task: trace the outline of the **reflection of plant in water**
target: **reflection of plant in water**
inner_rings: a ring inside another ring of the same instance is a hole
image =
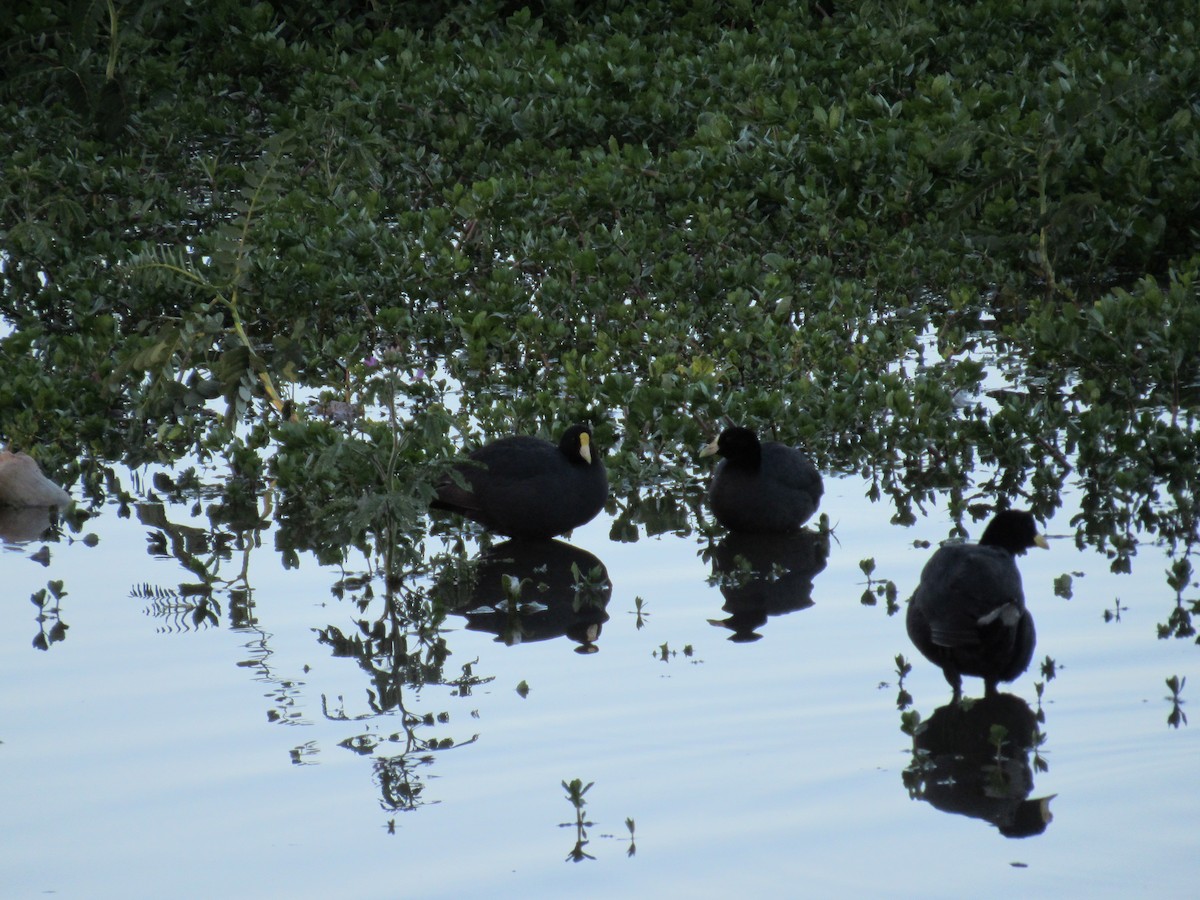
[[[1181,693],[1186,681],[1186,677],[1182,678],[1173,675],[1166,679],[1166,683],[1172,694],[1166,698],[1172,705],[1172,709],[1168,717],[1168,724],[1172,727],[1178,728],[1182,724],[1187,724],[1187,718],[1182,709],[1184,701],[1181,697]]]
[[[433,762],[435,753],[475,742],[478,734],[462,739],[428,733],[451,722],[449,711],[419,713],[406,708],[405,690],[445,684],[458,697],[469,697],[475,687],[491,680],[473,674],[474,662],[462,664],[460,676],[448,680],[443,668],[449,652],[440,633],[444,612],[431,603],[421,585],[441,565],[453,566],[457,556],[426,558],[422,521],[440,465],[428,462],[435,452],[447,458],[449,419],[441,400],[445,384],[433,382],[398,349],[405,319],[398,310],[382,310],[374,320],[387,347],[357,363],[337,366],[345,391],[340,398],[324,398],[323,409],[335,404],[354,406],[354,416],[282,423],[279,431],[280,447],[271,464],[282,493],[277,541],[287,565],[298,565],[300,550],[312,551],[323,563],[341,562],[351,546],[378,563],[378,572],[345,577],[334,590],[361,614],[351,632],[332,624],[319,631],[318,639],[337,657],[353,658],[369,678],[368,713],[352,716],[323,702],[327,719],[357,721],[386,715],[398,719],[401,729],[385,736],[375,732],[350,736],[339,743],[356,754],[372,756],[372,771],[385,811],[411,811],[426,802],[420,770]],[[348,334],[333,338],[341,359],[353,358],[361,337]],[[357,412],[367,406],[382,408],[387,418],[382,422]],[[381,573],[385,590],[377,598],[375,584]],[[366,614],[377,602],[383,606],[375,617]]]
[[[1030,748],[1033,754],[1032,762],[1035,770],[1039,772],[1045,772],[1049,770],[1049,763],[1042,755],[1041,751],[1046,739],[1045,734],[1037,726],[1044,725],[1046,721],[1046,714],[1043,705],[1046,684],[1056,678],[1059,666],[1055,660],[1047,655],[1040,666],[1040,671],[1043,677],[1044,681],[1035,681],[1034,686],[1036,698],[1035,720],[1037,724],[1034,728]]]
[[[1180,638],[1191,637],[1197,633],[1192,621],[1193,615],[1200,614],[1200,598],[1192,599],[1184,599],[1184,593],[1192,583],[1193,569],[1189,559],[1184,556],[1175,560],[1167,574],[1168,585],[1176,592],[1176,602],[1167,622],[1158,626],[1159,638],[1176,637]]]
[[[562,781],[562,787],[567,791],[567,798],[575,810],[575,822],[561,823],[560,827],[574,827],[576,831],[576,839],[575,844],[566,859],[575,862],[580,862],[586,859],[592,860],[596,858],[588,853],[583,849],[588,843],[586,829],[594,824],[584,819],[584,808],[586,804],[583,797],[593,785],[593,781],[584,786],[580,779],[574,779],[570,782]]]
[[[1128,610],[1128,607],[1122,605],[1119,597],[1114,598],[1112,607],[1103,611],[1103,618],[1105,622],[1121,622],[1121,613]]]
[[[860,599],[861,605],[872,606],[877,604],[878,598],[882,597],[886,599],[886,609],[889,616],[894,614],[899,610],[898,597],[898,589],[895,583],[889,579],[881,580],[872,578],[875,568],[875,558],[867,558],[859,562],[860,569],[867,578],[866,587]]]
[[[577,561],[571,563],[571,572],[574,583],[574,596],[572,602],[572,609],[577,612],[586,606],[599,607],[606,606],[612,587],[607,571],[602,565],[593,566],[586,572],[582,572]]]
[[[585,818],[584,811],[586,804],[584,796],[593,786],[593,781],[584,785],[581,779],[574,779],[569,782],[565,781],[561,783],[566,793],[566,797],[575,810],[575,818],[573,822],[560,823],[560,828],[575,828],[575,844],[566,857],[566,861],[579,862],[596,859],[584,849],[589,843],[587,829],[592,828],[595,823]],[[632,857],[636,854],[635,821],[632,817],[626,817],[624,823],[629,833],[629,844],[626,851],[627,857]],[[616,835],[602,834],[601,838],[612,838]]]
[[[646,621],[651,615],[647,610],[648,605],[641,596],[636,596],[634,601],[635,605],[635,609],[630,613],[636,615],[635,626],[638,631],[645,627]]]
[[[1047,740],[1047,735],[1038,728],[1033,732],[1033,742],[1030,748],[1032,755],[1032,764],[1035,771],[1040,772],[1049,772],[1049,763],[1043,754],[1044,746]],[[1038,713],[1039,722],[1044,722],[1044,714],[1039,705]]]
[[[191,594],[146,583],[130,588],[130,596],[147,603],[143,613],[164,622],[157,629],[161,632],[176,632],[218,626],[221,613],[220,602],[202,592],[196,600]]]
[[[692,471],[680,464],[683,460],[648,444],[640,444],[609,456],[628,468],[620,489],[611,499],[616,504],[609,538],[621,542],[637,542],[643,535],[650,537],[670,534],[684,537],[692,533],[694,523],[703,522],[703,490]]]
[[[272,670],[269,636],[261,627],[254,608],[254,591],[248,579],[252,552],[261,546],[261,532],[270,513],[271,493],[261,491],[257,457],[249,452],[236,454],[241,461],[220,490],[205,486],[191,467],[173,476],[159,472],[151,480],[155,492],[178,504],[194,497],[192,516],[200,515],[202,498],[216,499],[206,510],[210,526],[206,528],[172,521],[168,506],[160,502],[136,503],[138,521],[151,528],[147,540],[147,552],[152,556],[175,559],[200,580],[170,588],[144,583],[132,586],[130,594],[146,602],[145,614],[160,620],[159,631],[184,631],[219,626],[223,610],[220,595],[226,595],[230,628],[251,636],[246,646],[251,658],[239,663],[274,688],[267,695],[275,704],[267,710],[267,721],[285,724],[298,724],[304,720],[297,708],[301,684],[291,677],[278,675]],[[220,569],[240,553],[240,565],[230,577],[223,577]],[[302,747],[291,752],[297,762],[316,752]]]
[[[411,615],[413,608],[420,605],[421,595],[410,591],[406,602],[390,591],[385,597],[384,610],[377,619],[361,618],[356,623],[356,632],[344,633],[334,624],[319,631],[319,642],[330,647],[334,657],[354,658],[369,676],[374,688],[369,693],[371,710],[377,714],[399,707],[403,687],[442,683],[444,662],[448,653],[444,640],[437,631],[441,621],[432,621],[433,613]]]
[[[1042,701],[1045,684],[1056,679],[1059,669],[1063,667],[1053,658],[1047,655],[1041,663],[1039,670],[1045,682],[1035,682],[1034,686],[1037,699],[1037,717],[1039,722],[1045,722],[1045,715],[1042,706]]]
[[[752,560],[741,554],[736,554],[728,568],[714,569],[706,578],[706,583],[719,588],[723,586],[734,588],[741,588],[755,580],[776,580],[783,570],[781,566],[773,564],[768,572],[756,572]],[[701,558],[706,560],[712,555],[711,546],[702,550]]]
[[[35,620],[38,624],[39,632],[33,639],[33,647],[40,650],[48,650],[51,645],[65,640],[68,625],[61,619],[60,599],[67,595],[61,580],[48,581],[46,588],[40,589],[30,596],[31,602],[39,609]]]
[[[221,523],[219,517],[231,508],[222,501],[209,509],[210,527],[204,528],[172,521],[164,504],[155,502],[137,503],[136,510],[139,521],[152,529],[147,536],[147,552],[152,556],[174,558],[199,581],[181,583],[176,590],[145,583],[131,587],[131,595],[147,602],[146,613],[167,621],[169,630],[217,625],[223,611],[217,593],[228,594],[231,625],[240,628],[256,628],[253,612],[253,592],[248,582],[251,553],[260,543],[257,534],[264,525],[260,515],[253,514],[246,529],[232,530]],[[200,486],[189,481],[195,474],[190,470],[178,484],[161,472],[155,476],[155,487],[180,499],[185,489],[200,492]],[[240,569],[230,577],[221,577],[222,564],[233,559],[236,552],[241,554]]]
[[[1032,760],[1033,769],[1038,772],[1049,772],[1049,765],[1040,752],[1046,740],[1046,735],[1035,728],[1026,740],[1029,746],[1021,747],[1007,727],[1001,724],[992,724],[988,732],[988,741],[994,751],[991,766],[984,767],[989,792],[995,796],[1008,796],[1027,788],[1023,780],[1018,782],[1020,767],[1014,768],[1012,764],[1017,758],[1015,754],[1033,752]]]
[[[664,642],[654,654],[656,658],[663,662],[669,662],[681,652],[685,658],[691,659],[694,654],[694,649],[691,644],[685,644],[682,649],[678,651],[669,647],[669,642]]]
[[[506,608],[516,613],[536,610],[541,605],[531,601],[522,601],[522,594],[525,589],[533,584],[533,578],[521,578],[508,574],[502,574],[501,579],[501,587],[506,603]]]
[[[1064,573],[1054,579],[1053,586],[1055,595],[1064,599],[1070,600],[1073,596],[1073,577],[1071,573]],[[1082,577],[1082,573],[1074,573],[1075,577]]]
[[[913,701],[912,696],[904,686],[904,679],[912,670],[912,666],[901,653],[895,657],[897,679],[897,708],[906,711]]]
[[[1006,790],[1011,787],[1010,783],[1005,781],[1006,775],[1003,770],[1003,766],[1006,760],[1005,745],[1008,741],[1010,731],[1002,724],[993,724],[989,729],[987,737],[988,743],[992,746],[994,754],[992,767],[990,767],[989,778],[994,790],[1001,791]]]
[[[315,757],[319,751],[319,749],[315,741],[309,741],[295,747],[289,752],[293,765],[310,765],[314,763],[310,761],[310,757]]]
[[[360,755],[372,756],[373,777],[381,791],[381,806],[388,811],[412,811],[424,803],[425,785],[418,770],[432,764],[436,753],[476,742],[478,733],[464,739],[429,733],[433,729],[450,725],[450,711],[417,713],[406,706],[405,688],[416,690],[429,685],[451,686],[455,696],[468,697],[474,688],[491,680],[473,675],[474,661],[463,665],[458,679],[447,679],[443,670],[448,650],[439,630],[445,613],[435,610],[422,590],[408,587],[406,579],[395,575],[386,579],[381,612],[375,619],[364,615],[357,620],[355,632],[345,633],[333,624],[319,631],[318,641],[331,648],[333,656],[354,659],[372,683],[367,692],[369,712],[352,716],[340,705],[334,709],[322,698],[326,719],[348,722],[375,719],[385,715],[399,723],[401,729],[388,735],[374,731],[346,737],[340,745]],[[371,607],[374,596],[371,580],[345,580],[342,587],[361,593],[353,602],[363,614]]]

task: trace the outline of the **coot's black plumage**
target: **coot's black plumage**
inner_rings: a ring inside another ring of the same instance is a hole
[[[906,619],[907,631],[913,643],[927,659],[941,667],[957,698],[961,695],[961,677],[966,674],[984,679],[986,696],[994,696],[998,682],[1011,682],[1029,667],[1036,640],[1033,618],[1025,606],[1021,578],[1014,558],[1032,546],[1047,547],[1046,538],[1038,532],[1031,512],[1008,510],[997,513],[985,530],[978,544],[948,544],[938,549],[924,567],[918,587],[909,602]]]
[[[601,453],[592,440],[590,427],[579,424],[568,427],[557,445],[533,436],[513,436],[500,439],[469,453],[470,462],[456,468],[466,487],[448,478],[439,483],[432,508],[454,511],[500,534],[521,538],[547,538],[561,535],[593,519],[603,507],[609,490]]]
[[[732,531],[758,533],[786,533],[798,529],[816,510],[823,492],[821,476],[807,456],[797,449],[775,441],[761,442],[753,431],[745,427],[735,426],[725,429],[717,439],[702,449],[701,457],[720,454],[723,458],[716,469],[709,491],[710,506],[717,521]]]

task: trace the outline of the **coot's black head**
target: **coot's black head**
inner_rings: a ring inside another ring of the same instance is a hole
[[[1031,512],[1018,510],[1005,510],[996,514],[989,523],[979,541],[980,545],[1000,547],[1015,555],[1024,554],[1026,550],[1035,546],[1047,549],[1048,545],[1045,536],[1037,532],[1035,520]]]
[[[760,441],[752,429],[739,426],[733,426],[724,430],[717,439],[703,448],[700,453],[701,458],[718,453],[732,465],[758,468],[761,463],[762,453]]]
[[[585,424],[575,424],[566,429],[558,445],[560,451],[572,464],[587,465],[593,464],[593,452],[592,433],[590,427]]]

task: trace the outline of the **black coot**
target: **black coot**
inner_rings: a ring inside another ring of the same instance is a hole
[[[561,535],[593,519],[603,508],[609,489],[601,454],[587,425],[577,424],[568,428],[557,445],[533,436],[513,436],[499,439],[468,454],[471,461],[456,468],[466,486],[460,486],[448,477],[437,486],[437,496],[431,508],[454,511],[500,534],[522,538],[547,538]]]
[[[1029,668],[1036,640],[1033,618],[1026,608],[1015,556],[1034,546],[1048,547],[1045,537],[1038,533],[1031,512],[1008,510],[997,513],[986,528],[978,544],[948,544],[938,549],[923,568],[920,582],[909,603],[906,619],[907,631],[913,643],[927,659],[941,667],[957,698],[961,695],[961,675],[984,678],[986,696],[995,696],[997,683],[1012,681]]]
[[[710,506],[718,522],[732,531],[756,533],[784,533],[796,530],[816,512],[823,490],[822,478],[816,468],[804,453],[797,449],[775,441],[761,442],[753,431],[745,427],[736,426],[725,429],[717,439],[702,449],[700,457],[718,454],[724,457],[716,469],[709,491]]]

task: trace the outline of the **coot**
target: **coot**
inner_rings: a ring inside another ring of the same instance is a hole
[[[1021,579],[1014,557],[1032,547],[1048,547],[1045,537],[1037,532],[1033,515],[1026,511],[1008,510],[997,513],[985,530],[978,544],[948,544],[938,549],[924,567],[918,586],[909,603],[905,622],[910,639],[925,657],[942,668],[956,699],[961,695],[961,677],[966,674],[984,679],[986,696],[995,696],[997,683],[1013,681],[1029,667],[1036,640],[1033,618],[1025,606]]]
[[[468,455],[469,462],[456,467],[466,487],[461,486],[448,477],[437,485],[437,497],[430,506],[461,514],[500,534],[522,538],[547,538],[561,535],[593,519],[601,510],[608,495],[608,482],[602,459],[589,427],[579,423],[568,428],[557,445],[533,436],[512,436],[493,441]]]
[[[710,506],[718,522],[732,531],[756,533],[784,533],[796,530],[816,512],[823,490],[822,478],[816,468],[804,453],[797,449],[775,441],[761,442],[753,431],[745,427],[736,426],[725,429],[718,438],[701,450],[700,457],[718,454],[724,457],[716,469],[709,491]]]

